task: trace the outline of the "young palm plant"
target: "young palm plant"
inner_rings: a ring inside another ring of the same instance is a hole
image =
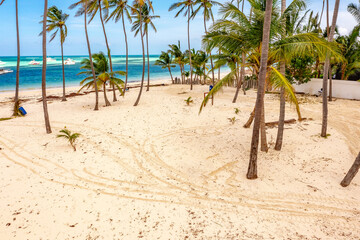
[[[111,106],[106,94],[106,85],[108,82],[111,86],[115,86],[122,94],[122,89],[123,81],[115,76],[120,75],[125,75],[125,72],[121,71],[109,72],[109,64],[107,59],[104,53],[100,52],[100,53],[92,55],[93,59],[93,63],[97,81],[96,82],[96,87],[103,87],[104,97],[106,107],[107,106]],[[83,90],[85,88],[95,88],[93,80],[92,82],[92,77],[91,64],[90,59],[83,59],[81,63],[82,65],[81,69],[87,70],[86,71],[80,72],[79,75],[83,75],[88,76],[80,82],[81,87],[79,91]]]
[[[150,74],[149,45],[148,35],[149,33],[149,25],[156,32],[158,31],[157,30],[153,22],[154,19],[159,18],[161,17],[157,15],[149,15],[151,14],[151,10],[148,4],[144,4],[142,8],[142,18],[144,35],[146,36],[147,66],[148,73],[147,86],[147,90],[145,91],[149,91],[150,85]],[[133,22],[132,31],[135,31],[135,37],[140,31],[140,22],[139,11],[136,11],[136,14],[132,16],[133,18],[138,20]]]
[[[164,69],[167,68],[169,71],[171,78],[173,84],[174,82],[172,74],[171,69],[177,66],[173,64],[173,60],[171,55],[169,53],[162,51],[162,52],[158,60],[156,60],[155,65],[161,66],[163,70]]]
[[[127,87],[128,77],[128,60],[129,52],[128,45],[127,34],[125,26],[125,16],[126,16],[129,22],[132,23],[132,19],[129,10],[130,10],[130,6],[128,5],[128,1],[124,0],[109,0],[109,9],[113,9],[109,16],[106,17],[106,21],[107,23],[110,19],[114,19],[116,23],[117,22],[121,19],[122,23],[125,41],[126,49],[126,76],[124,89],[128,88]],[[125,91],[123,91],[123,96],[125,96]]]
[[[88,4],[88,0],[81,0],[73,4],[68,8],[73,9],[76,7],[80,6],[80,8],[77,12],[75,16],[79,16],[84,15],[84,25],[85,33],[87,44],[88,51],[90,64],[92,79],[95,90],[95,104],[94,111],[95,111],[99,110],[98,105],[99,99],[97,81],[94,66],[92,58],[91,48],[89,39],[88,35],[87,26],[87,20]]]
[[[176,18],[183,12],[184,12],[184,16],[185,18],[187,15],[188,20],[187,18],[188,26],[187,24],[188,43],[188,49],[190,69],[190,90],[194,89],[193,88],[192,68],[191,50],[190,43],[190,21],[192,17],[193,11],[193,5],[194,7],[196,1],[194,0],[182,0],[184,1],[177,2],[173,4],[170,6],[169,11],[176,10],[174,9],[180,8],[180,10],[176,13],[175,18]]]
[[[73,147],[74,151],[76,151],[76,146],[75,142],[78,137],[80,137],[81,134],[77,133],[73,133],[65,127],[63,128],[65,129],[59,130],[60,134],[57,135],[57,138],[63,138],[67,139],[72,147]]]
[[[65,75],[64,62],[63,45],[67,36],[67,32],[66,20],[68,19],[69,15],[65,13],[64,13],[55,6],[53,6],[49,8],[47,18],[47,22],[46,31],[49,32],[53,32],[52,36],[51,34],[50,43],[56,37],[58,32],[59,32],[60,36],[61,54],[62,58],[62,64],[63,84],[63,94],[62,101],[66,101],[65,84]]]

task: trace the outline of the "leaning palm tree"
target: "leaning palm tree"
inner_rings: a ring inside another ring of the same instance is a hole
[[[328,101],[327,97],[328,89],[328,79],[330,63],[330,55],[328,52],[325,62],[323,78],[323,105],[322,122],[321,137],[325,137],[327,136],[327,132],[328,112]],[[328,41],[331,42],[333,41],[336,24],[338,15],[340,0],[336,0],[333,15],[332,23],[329,36],[328,37]]]
[[[127,0],[109,0],[109,8],[114,9],[106,19],[106,22],[113,18],[117,23],[121,18],[122,23],[125,41],[126,49],[126,76],[124,89],[128,88],[127,87],[128,77],[128,56],[129,54],[128,49],[128,45],[127,34],[125,26],[125,15],[131,24],[132,23],[132,19],[129,11],[130,7]],[[123,91],[123,96],[125,96],[125,91]]]
[[[150,9],[153,11],[153,9],[152,4],[150,0],[134,0],[132,8],[132,13],[134,14],[138,13],[139,19],[139,30],[142,44],[143,62],[143,67],[142,76],[139,94],[136,101],[135,100],[134,106],[136,106],[139,104],[142,93],[144,81],[145,73],[145,53],[144,40],[143,21],[143,17],[142,10],[144,5],[147,4],[148,4]]]
[[[203,10],[203,18],[205,33],[206,34],[208,33],[207,29],[206,22],[210,20],[211,18],[212,22],[214,22],[214,18],[212,10],[213,5],[214,6],[221,6],[221,3],[218,2],[213,0],[196,0],[195,4],[199,4],[199,7],[195,10],[194,10],[192,18],[193,16],[194,18],[201,9]],[[210,58],[212,73],[212,84],[214,87],[215,83],[215,78],[213,61],[211,53],[211,52],[212,51],[208,52]]]
[[[88,13],[90,17],[89,23],[93,20],[97,13],[98,12],[99,12],[99,16],[101,23],[107,49],[107,53],[109,58],[110,66],[110,71],[113,72],[113,66],[112,62],[111,51],[109,45],[106,31],[104,23],[104,20],[103,13],[104,11],[106,16],[108,14],[109,2],[108,0],[89,0],[89,6]],[[117,99],[115,91],[115,86],[111,86],[113,87],[113,102],[117,101]]]
[[[185,0],[183,1],[177,2],[171,5],[169,9],[169,11],[176,10],[174,9],[180,8],[180,10],[176,13],[175,18],[179,16],[182,12],[184,12],[184,16],[187,16],[188,18],[187,22],[188,22],[187,26],[188,42],[189,63],[190,65],[190,90],[194,89],[193,88],[192,69],[191,51],[190,42],[190,21],[192,17],[193,9],[194,4],[195,6],[195,0]]]
[[[177,67],[173,64],[173,60],[171,55],[167,52],[162,51],[162,52],[158,60],[156,60],[155,65],[161,66],[163,70],[164,69],[167,68],[169,71],[171,78],[173,84],[174,82],[172,74],[171,69],[172,68]]]
[[[16,23],[17,41],[17,62],[16,81],[16,85],[14,102],[13,115],[14,116],[19,116],[19,80],[20,62],[20,41],[19,30],[18,11],[18,0],[15,1],[16,15]],[[0,7],[4,2],[5,0],[2,0],[0,3]]]
[[[259,140],[259,134],[260,124],[262,116],[264,103],[264,98],[265,82],[267,69],[267,65],[269,49],[270,31],[272,12],[272,6],[273,0],[266,0],[266,7],[263,27],[263,31],[261,57],[260,70],[259,75],[257,96],[255,110],[255,117],[251,145],[249,167],[248,166],[247,179],[257,179],[257,159]]]
[[[81,0],[73,4],[68,8],[72,9],[76,8],[74,7],[80,6],[80,8],[77,12],[75,16],[79,16],[84,15],[84,26],[86,39],[87,43],[88,51],[89,56],[92,75],[94,87],[95,89],[95,105],[94,109],[95,111],[99,110],[98,105],[99,100],[98,89],[96,82],[96,77],[93,63],[91,50],[90,43],[88,35],[87,26],[88,22],[87,21],[88,1],[90,0]]]
[[[118,88],[118,89],[122,94],[122,89],[123,81],[115,76],[120,75],[125,75],[125,72],[121,71],[109,72],[109,64],[107,59],[104,53],[100,52],[100,53],[92,55],[93,59],[93,63],[96,76],[96,86],[100,87],[102,86],[103,88],[105,104],[107,106],[112,106],[108,100],[106,93],[106,87],[107,83]],[[83,75],[88,76],[80,82],[81,87],[79,92],[85,88],[89,89],[95,87],[94,82],[92,79],[92,69],[90,59],[83,59],[81,63],[82,65],[81,69],[86,70],[81,72],[77,75]]]
[[[142,15],[143,29],[145,36],[146,34],[147,63],[148,76],[147,83],[147,90],[145,91],[149,91],[150,85],[150,74],[149,45],[148,35],[149,31],[149,24],[156,33],[158,31],[157,30],[153,22],[154,19],[159,18],[161,17],[157,15],[150,15],[151,13],[148,4],[143,4]],[[136,37],[140,30],[140,22],[139,13],[140,12],[136,11],[137,13],[132,17],[138,20],[133,22],[132,31],[135,31],[135,35]]]
[[[42,98],[44,115],[46,131],[48,135],[52,132],[51,129],[49,118],[47,103],[46,88],[46,64],[47,64],[46,60],[47,56],[46,51],[46,23],[48,8],[48,1],[46,0],[44,2],[44,11],[43,20],[42,24],[43,24],[42,44],[43,57],[42,76]]]
[[[64,13],[55,6],[51,6],[48,11],[48,15],[46,31],[50,32],[54,31],[55,32],[51,35],[50,42],[56,37],[58,32],[60,33],[60,41],[61,49],[62,63],[63,85],[63,94],[62,101],[66,101],[65,86],[65,77],[64,60],[63,49],[63,45],[67,36],[67,31],[66,20],[68,19],[69,15],[65,13]]]

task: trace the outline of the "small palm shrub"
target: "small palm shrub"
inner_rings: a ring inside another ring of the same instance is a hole
[[[75,143],[76,139],[81,135],[78,133],[71,133],[71,131],[66,128],[66,126],[65,125],[64,129],[60,130],[60,134],[57,135],[57,138],[63,138],[67,139],[72,147],[73,147],[74,151],[76,151],[76,147]]]
[[[189,97],[185,100],[184,100],[188,106],[192,103],[193,103],[193,101],[191,97]]]
[[[228,118],[228,120],[229,120],[231,124],[236,124],[234,123],[238,120],[234,117],[232,118]]]
[[[238,114],[240,111],[238,108],[235,108],[235,114]]]

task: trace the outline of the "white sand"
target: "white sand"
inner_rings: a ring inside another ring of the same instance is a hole
[[[151,87],[150,92],[144,92],[139,107],[133,107],[139,89],[131,89],[128,94],[110,107],[102,107],[104,94],[100,93],[101,111],[93,112],[94,94],[71,98],[67,102],[49,101],[49,111],[53,134],[46,135],[41,103],[33,100],[22,104],[29,113],[26,117],[0,122],[0,209],[0,239],[231,239],[360,239],[360,174],[348,188],[342,188],[339,184],[360,150],[360,102],[341,100],[330,102],[329,139],[319,138],[321,126],[321,108],[320,99],[309,97],[301,107],[303,116],[314,120],[286,126],[283,149],[280,153],[273,150],[277,129],[267,129],[270,153],[259,153],[258,179],[250,181],[245,178],[247,168],[252,130],[242,128],[254,106],[256,95],[252,90],[245,96],[240,94],[237,104],[231,104],[234,89],[229,88],[215,97],[215,106],[208,105],[200,116],[199,109],[206,86],[194,86],[191,93],[188,86]],[[78,151],[74,152],[64,139],[57,139],[56,134],[64,127],[82,134],[77,145]],[[276,95],[266,95],[266,121],[277,121],[279,102]],[[11,115],[11,103],[0,103],[0,118]],[[294,109],[288,105],[286,119],[297,118]],[[28,98],[38,96],[39,91],[21,93]],[[195,103],[188,107],[183,100],[191,96]],[[227,118],[234,116],[239,120],[232,126]],[[0,95],[0,101],[4,101],[12,95],[4,93]],[[234,107],[240,108],[240,113],[235,116]]]

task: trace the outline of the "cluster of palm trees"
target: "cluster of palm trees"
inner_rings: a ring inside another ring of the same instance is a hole
[[[320,18],[312,12],[306,11],[305,0],[293,0],[287,7],[286,0],[279,1],[275,0],[248,0],[251,7],[249,15],[245,13],[238,0],[226,3],[221,6],[219,11],[222,17],[213,24],[203,39],[204,49],[208,52],[220,50],[220,54],[213,56],[216,60],[214,68],[226,63],[231,70],[225,77],[218,81],[203,102],[200,111],[207,101],[224,86],[235,79],[237,83],[237,89],[234,99],[235,103],[241,85],[245,89],[244,74],[244,67],[250,68],[258,80],[258,94],[256,104],[248,122],[243,127],[249,127],[254,122],[250,161],[247,177],[251,179],[257,178],[257,155],[260,136],[261,136],[261,151],[268,151],[268,145],[266,140],[265,121],[264,95],[266,89],[278,89],[280,93],[280,108],[277,139],[274,150],[282,150],[285,114],[285,102],[286,98],[295,103],[300,121],[301,119],[300,110],[291,83],[286,77],[287,66],[295,59],[304,59],[310,55],[315,63],[315,70],[319,70],[323,64],[323,119],[321,136],[327,137],[327,88],[330,66],[341,66],[346,67],[347,62],[351,62],[349,69],[356,71],[359,53],[351,53],[344,50],[343,46],[348,45],[358,50],[358,45],[349,43],[358,43],[358,27],[346,38],[337,38],[345,43],[340,45],[333,41],[334,37],[339,5],[339,1],[335,0],[334,14],[331,25],[327,27],[325,35],[320,27]],[[349,11],[356,17],[360,8],[353,4],[349,6]],[[327,10],[327,18],[329,18],[329,10]]]
[[[208,79],[212,79],[208,77],[208,73],[214,71],[214,68],[210,69],[207,64],[211,58],[213,57],[202,50],[196,50],[191,48],[190,55],[188,49],[183,52],[181,51],[180,41],[176,44],[169,44],[169,50],[165,52],[163,50],[155,64],[169,70],[170,76],[173,83],[190,84],[191,80],[187,77],[191,76],[190,71],[186,71],[185,67],[190,64],[190,60],[189,56],[191,56],[192,70],[192,74],[194,77],[192,83],[206,84]],[[177,64],[179,68],[181,73],[181,81],[177,82],[174,79],[171,72],[171,68],[175,68]]]

